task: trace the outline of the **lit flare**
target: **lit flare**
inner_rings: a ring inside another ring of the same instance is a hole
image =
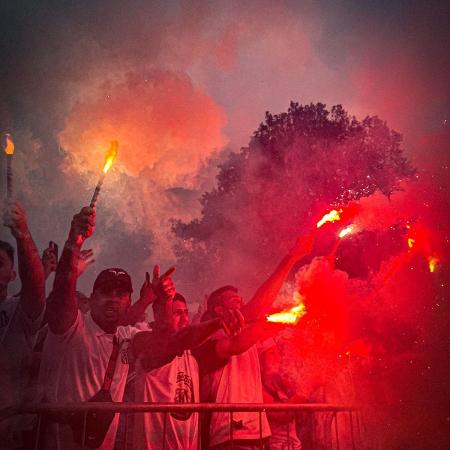
[[[296,325],[301,318],[306,314],[306,309],[304,304],[302,301],[302,296],[297,292],[294,293],[294,298],[299,300],[301,302],[293,307],[287,310],[272,314],[266,317],[266,321],[273,323],[281,323],[285,324]]]
[[[96,206],[101,189],[106,175],[113,163],[117,156],[118,150],[118,141],[111,141],[110,147],[105,156],[105,161],[102,174],[97,184],[93,195],[90,204],[91,209]]]
[[[7,200],[11,200],[13,196],[13,172],[12,163],[14,151],[14,143],[11,134],[5,132],[5,148],[4,148],[6,155],[6,175]]]
[[[103,169],[103,173],[105,174],[109,171],[113,164],[117,156],[118,152],[118,141],[112,141],[110,145],[110,147],[105,156],[105,161]]]
[[[343,238],[348,235],[354,233],[356,229],[356,227],[354,224],[350,224],[352,225],[349,225],[340,231],[338,236],[342,239]]]
[[[338,210],[332,210],[323,216],[317,223],[317,228],[319,228],[328,222],[333,222],[338,221],[341,219],[340,215],[343,211],[344,210],[340,209]]]
[[[438,258],[434,256],[430,256],[428,259],[429,271],[432,273],[434,273],[439,262],[439,260]]]
[[[5,133],[5,141],[6,139],[5,146],[5,153],[8,155],[13,155],[14,153],[14,143],[11,134],[7,133]]]

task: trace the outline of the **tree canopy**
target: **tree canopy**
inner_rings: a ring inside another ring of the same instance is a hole
[[[276,115],[266,112],[264,121],[253,134],[248,146],[235,153],[231,153],[219,169],[216,188],[202,195],[202,218],[188,223],[176,223],[173,230],[183,243],[178,249],[180,269],[198,280],[200,286],[209,291],[209,277],[201,267],[208,266],[207,273],[215,273],[216,283],[222,273],[224,282],[250,283],[272,269],[284,251],[304,232],[311,226],[314,215],[332,205],[340,205],[371,195],[378,190],[388,197],[399,188],[400,181],[413,177],[415,170],[404,155],[401,135],[390,129],[384,121],[377,117],[367,117],[361,121],[349,115],[340,104],[328,110],[323,103],[304,105],[292,102],[287,111]]]

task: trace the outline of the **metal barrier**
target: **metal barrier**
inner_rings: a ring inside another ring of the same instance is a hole
[[[357,443],[361,442],[360,412],[358,408],[351,406],[327,404],[283,404],[279,403],[257,404],[249,404],[245,403],[233,404],[199,403],[186,404],[164,403],[121,403],[109,402],[101,403],[90,402],[86,403],[54,404],[31,404],[22,406],[16,413],[21,414],[37,414],[37,431],[34,446],[35,450],[40,449],[39,434],[43,417],[47,415],[79,413],[83,413],[83,428],[80,449],[87,450],[86,441],[86,420],[89,412],[112,412],[125,414],[125,436],[127,436],[128,414],[145,413],[164,413],[164,426],[167,420],[167,414],[178,412],[194,412],[199,413],[199,420],[201,424],[202,413],[227,412],[230,416],[230,444],[233,449],[234,434],[232,425],[234,412],[259,412],[259,436],[260,448],[263,448],[262,413],[267,412],[301,412],[310,414],[313,419],[316,413],[331,413],[332,419],[329,424],[329,432],[334,438],[332,443],[325,448],[332,450],[343,450],[340,443],[341,430],[339,429],[338,416],[347,417],[350,440],[350,444],[345,447],[354,450],[362,447]],[[161,449],[165,449],[166,439],[166,427],[164,427]],[[317,450],[314,438],[311,450]],[[125,437],[125,448],[129,448]],[[289,440],[289,430],[287,436]]]

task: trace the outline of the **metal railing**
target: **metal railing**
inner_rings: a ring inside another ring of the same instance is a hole
[[[332,419],[328,421],[328,434],[333,438],[326,448],[332,450],[343,450],[340,440],[341,432],[338,417],[346,418],[347,428],[344,433],[348,436],[345,447],[354,450],[361,448],[361,421],[359,408],[353,406],[329,404],[286,404],[278,403],[258,404],[238,403],[228,404],[206,403],[177,404],[173,403],[124,403],[106,402],[102,403],[89,402],[85,403],[51,404],[46,403],[25,405],[15,412],[19,414],[37,414],[36,436],[34,440],[34,450],[40,449],[40,429],[44,417],[50,415],[82,413],[82,424],[83,422],[80,450],[87,450],[86,439],[86,423],[88,413],[113,412],[123,414],[125,418],[125,440],[128,433],[127,427],[129,415],[139,413],[164,413],[164,425],[167,420],[167,414],[184,412],[199,413],[200,426],[204,414],[218,412],[229,413],[230,423],[229,433],[231,448],[233,448],[234,435],[233,426],[233,414],[237,412],[255,412],[259,414],[259,440],[261,448],[265,448],[263,435],[262,416],[263,412],[281,412],[306,413],[311,416],[313,427],[313,441],[310,450],[317,450],[315,438],[314,423],[314,416],[318,413],[329,413]],[[166,439],[166,427],[164,426],[161,448],[165,449]],[[130,448],[125,441],[124,448]],[[305,450],[309,450],[309,447],[301,447]],[[287,436],[289,440],[289,430]]]

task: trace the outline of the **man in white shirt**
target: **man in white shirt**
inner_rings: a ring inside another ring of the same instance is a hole
[[[79,310],[76,294],[76,283],[78,276],[78,265],[81,248],[85,240],[92,235],[95,225],[95,210],[91,208],[84,208],[73,218],[70,231],[56,271],[53,290],[48,300],[48,335],[44,346],[39,381],[44,392],[43,400],[51,403],[84,402],[93,397],[102,387],[107,366],[113,350],[113,337],[118,339],[119,353],[115,364],[110,392],[113,401],[122,401],[128,370],[128,348],[132,338],[138,330],[131,327],[119,327],[119,323],[131,302],[132,285],[130,276],[121,268],[112,268],[102,271],[95,280],[90,300],[90,311],[85,315]],[[74,438],[74,433],[69,425],[52,420],[46,431],[44,448],[66,450],[79,447]],[[116,413],[100,449],[113,449],[119,417]]]
[[[273,307],[272,305],[285,279],[296,263],[312,250],[313,236],[300,239],[266,282],[262,284],[249,302],[245,306],[236,288],[232,286],[223,286],[212,293],[208,299],[208,308],[204,316],[209,318],[220,317],[232,310],[241,310],[247,322],[252,322],[237,336],[230,337],[218,332],[204,344],[194,351],[200,366],[202,401],[220,403],[263,403],[263,399],[259,353],[263,348],[261,343],[281,329],[279,325],[266,322],[265,317]],[[237,449],[259,450],[261,437],[267,449],[270,430],[265,413],[235,412],[230,424],[230,413],[211,413],[209,428],[208,446],[216,450]],[[230,434],[233,434],[233,444],[230,439]]]
[[[36,334],[40,326],[45,308],[45,279],[42,264],[36,247],[28,228],[26,216],[24,209],[18,202],[9,202],[6,207],[4,214],[4,225],[10,228],[17,245],[19,275],[21,280],[21,292],[15,296],[8,296],[8,285],[17,277],[14,268],[14,250],[8,242],[0,241],[0,409],[11,407],[16,407],[23,402],[28,381],[33,347]],[[0,449],[15,449],[21,447],[21,422],[20,417],[0,421]]]
[[[235,311],[221,318],[190,326],[186,301],[181,294],[175,293],[174,285],[172,295],[164,298],[158,298],[153,304],[155,322],[151,324],[153,332],[137,335],[133,343],[134,354],[137,355],[137,373],[135,383],[135,402],[157,402],[181,404],[199,402],[199,384],[198,365],[190,350],[198,346],[222,327],[230,334],[237,334],[244,323],[241,314]],[[166,413],[148,413],[136,415],[134,425],[134,450],[158,450],[162,448],[169,450],[196,450],[198,446],[198,413],[180,412]]]

